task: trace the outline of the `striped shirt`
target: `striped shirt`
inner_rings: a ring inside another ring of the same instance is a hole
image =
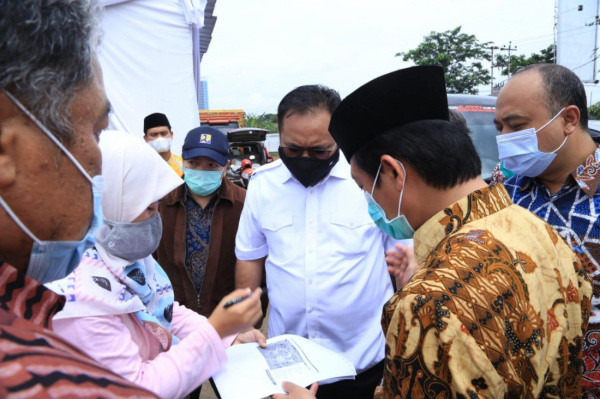
[[[0,261],[0,397],[4,398],[43,397],[104,398],[156,398],[153,394],[138,387],[104,368],[82,352],[55,334],[50,330],[52,317],[64,306],[64,297],[55,294],[36,281],[24,275],[8,264]]]

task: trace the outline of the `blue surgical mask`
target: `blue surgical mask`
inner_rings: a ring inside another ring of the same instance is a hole
[[[401,205],[406,178],[406,172],[402,162],[397,161],[404,171],[404,176],[403,187],[400,193],[398,209],[398,216],[391,220],[387,219],[385,212],[379,204],[374,200],[373,195],[376,185],[377,180],[381,170],[381,164],[379,167],[373,185],[371,193],[365,192],[365,196],[368,203],[368,211],[371,218],[380,229],[388,235],[397,240],[406,239],[411,239],[414,235],[414,230],[409,223],[405,216],[401,214]]]
[[[0,196],[0,204],[17,225],[34,241],[27,270],[27,275],[43,284],[63,278],[72,272],[79,264],[84,252],[94,245],[96,232],[103,222],[101,201],[104,178],[99,175],[92,178],[76,159],[33,114],[22,105],[12,94],[5,90],[7,97],[28,116],[41,131],[48,136],[71,161],[91,184],[93,196],[93,214],[91,224],[83,238],[78,241],[44,241],[36,237],[21,221],[4,200]]]
[[[183,168],[185,182],[191,191],[195,194],[201,196],[207,196],[215,192],[221,185],[223,172],[222,170],[216,171],[207,171]]]
[[[538,139],[537,134],[543,129],[551,123],[563,112],[564,107],[549,121],[536,131],[532,128],[512,133],[500,135],[496,136],[499,153],[499,157],[502,162],[504,168],[512,172],[517,175],[531,177],[537,177],[547,169],[556,157],[556,153],[563,147],[567,140],[568,136],[564,139],[562,143],[558,148],[551,152],[543,152],[539,150]]]

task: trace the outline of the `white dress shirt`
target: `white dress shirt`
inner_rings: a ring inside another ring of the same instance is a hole
[[[266,256],[266,277],[271,308],[268,323],[268,335],[272,337],[287,333],[303,336],[346,356],[352,362],[359,373],[371,367],[383,359],[385,342],[380,323],[383,305],[394,293],[385,261],[385,249],[395,242],[375,226],[368,213],[365,197],[351,177],[349,164],[340,155],[340,159],[326,178],[314,186],[307,188],[297,181],[280,160],[259,168],[253,177],[248,189],[236,239],[236,257],[241,260],[255,260]]]

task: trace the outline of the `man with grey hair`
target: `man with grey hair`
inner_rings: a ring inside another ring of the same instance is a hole
[[[102,189],[100,152],[98,146],[99,133],[106,127],[109,108],[98,63],[95,57],[95,3],[91,0],[0,0],[0,260],[0,388],[0,397],[155,397],[107,370],[50,331],[52,316],[62,308],[65,299],[49,291],[41,284],[64,277],[76,267],[84,251],[92,245],[96,229],[102,221],[100,197]]]

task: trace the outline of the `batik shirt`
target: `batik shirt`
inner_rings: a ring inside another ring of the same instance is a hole
[[[49,330],[51,320],[56,313],[62,309],[65,298],[57,295],[34,280],[20,273],[9,265],[0,261],[0,397],[5,398],[46,398],[50,397],[89,398],[155,398],[156,396],[138,387],[104,368],[82,352]]]
[[[538,179],[516,176],[509,179],[504,183],[514,203],[531,211],[550,224],[563,236],[576,252],[581,262],[593,278],[592,313],[590,317],[588,330],[584,338],[584,366],[583,381],[584,391],[595,387],[600,390],[600,273],[598,269],[600,262],[600,221],[598,217],[600,213],[600,149],[597,149],[585,162],[577,167],[561,190],[552,195]]]
[[[179,177],[183,177],[183,162],[182,157],[173,153],[172,152],[171,156],[168,161],[169,166],[177,173]]]
[[[526,210],[513,204],[503,186],[498,185],[476,191],[431,218],[414,234],[414,249],[417,260],[421,266],[406,286],[396,293],[384,308],[383,325],[386,336],[386,356],[383,383],[376,394],[378,398],[521,398],[553,397],[574,398],[581,394],[582,338],[589,314],[591,289],[589,278],[571,249],[550,226]]]
[[[204,209],[194,200],[187,187],[185,188],[186,194],[185,206],[186,212],[186,258],[185,265],[197,293],[200,294],[205,274],[209,251],[211,225],[217,199],[217,194],[213,197]]]

